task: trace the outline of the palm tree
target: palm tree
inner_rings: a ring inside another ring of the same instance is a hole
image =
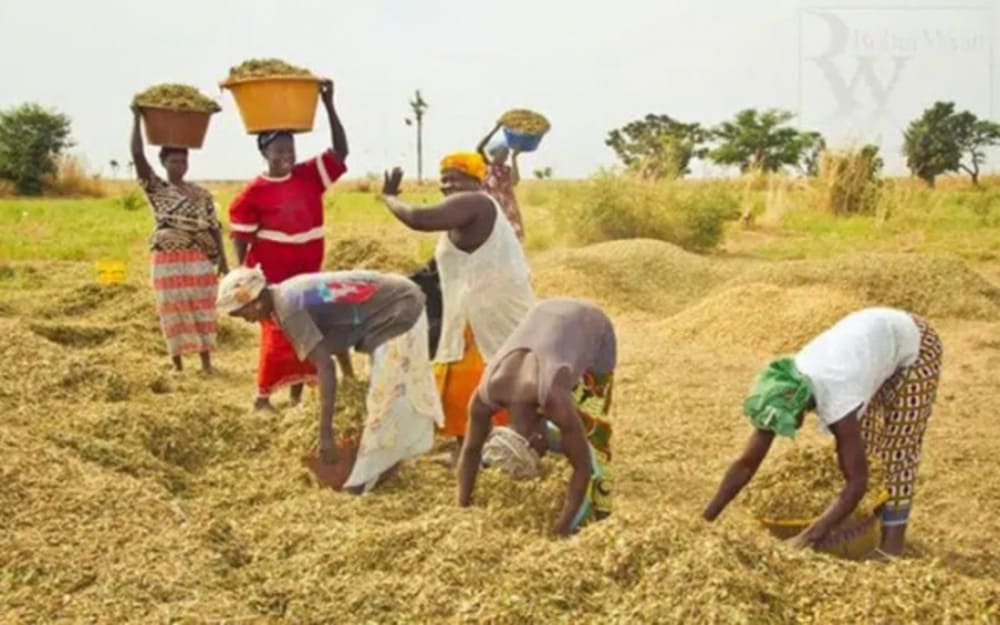
[[[418,88],[415,93],[414,97],[409,103],[416,121],[418,162],[417,166],[418,182],[422,182],[422,121],[424,113],[430,107],[422,97]],[[413,124],[413,120],[410,117],[405,120],[408,126]]]

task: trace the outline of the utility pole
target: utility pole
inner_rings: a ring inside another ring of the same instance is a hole
[[[417,165],[418,183],[422,183],[422,121],[425,111],[430,107],[422,97],[419,88],[415,93],[414,97],[409,103],[416,122],[417,138]],[[412,125],[412,120],[408,117],[406,120],[407,125]]]

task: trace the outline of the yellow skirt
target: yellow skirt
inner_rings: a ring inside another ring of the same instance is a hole
[[[444,426],[437,431],[448,436],[464,437],[467,429],[469,403],[479,384],[485,368],[485,363],[476,346],[474,336],[470,326],[466,325],[464,332],[465,347],[462,360],[455,362],[434,364],[434,374],[444,413]],[[500,411],[493,415],[493,425],[506,425],[508,421],[507,411]]]

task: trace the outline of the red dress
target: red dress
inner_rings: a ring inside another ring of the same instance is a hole
[[[316,157],[295,165],[289,175],[278,179],[262,176],[257,177],[234,199],[229,209],[231,235],[234,239],[247,241],[250,245],[245,261],[247,267],[259,264],[269,284],[276,284],[299,274],[321,271],[324,251],[323,214],[323,192],[346,172],[346,165],[330,150]],[[315,370],[309,362],[298,360],[291,345],[275,322],[269,320],[262,322],[262,339],[258,369],[258,394],[265,397],[281,386],[315,380]]]

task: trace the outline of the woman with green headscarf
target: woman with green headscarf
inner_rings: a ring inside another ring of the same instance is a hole
[[[790,542],[803,548],[821,541],[836,525],[852,513],[866,492],[868,476],[867,454],[877,454],[886,470],[886,489],[890,498],[881,510],[883,554],[896,555],[902,552],[924,433],[932,411],[939,379],[942,348],[937,333],[921,318],[904,311],[885,308],[869,308],[848,315],[807,344],[795,357],[774,360],[759,374],[742,409],[755,429],[746,448],[725,474],[717,493],[703,513],[705,519],[712,522],[752,478],[769,451],[776,434],[793,438],[807,410],[815,411],[823,427],[834,434],[839,464],[846,480],[843,489],[822,515]]]

